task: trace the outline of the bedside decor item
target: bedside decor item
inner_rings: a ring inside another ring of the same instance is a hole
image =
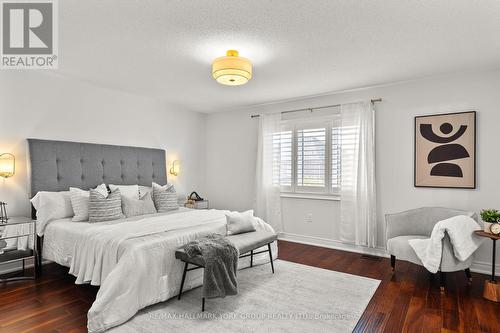
[[[252,63],[247,59],[239,56],[238,50],[227,50],[226,56],[220,57],[214,60],[212,66],[212,77],[219,83],[225,85],[231,85],[233,86],[246,84],[252,77]]]
[[[7,223],[9,218],[8,217],[6,209],[6,203],[4,202],[0,202],[0,224],[2,224]]]
[[[208,209],[209,207],[209,201],[204,199],[197,194],[197,192],[192,192],[188,197],[186,202],[184,206],[187,208],[196,209]]]
[[[2,153],[4,154],[0,154],[0,177],[7,178],[12,177],[15,173],[15,157],[13,154],[7,153]]]
[[[490,227],[490,232],[495,235],[500,235],[500,223],[493,223]]]
[[[500,239],[500,235],[496,235],[482,231],[475,231],[475,234],[479,236],[484,237],[490,238],[493,242],[492,251],[492,268],[491,279],[484,282],[484,286],[483,297],[491,301],[496,302],[500,302],[500,284],[496,280],[495,276],[496,254],[496,241]]]
[[[174,160],[172,163],[172,167],[170,168],[169,173],[177,177],[180,170],[179,162],[178,160]]]
[[[475,189],[475,175],[476,124],[476,111],[465,112],[420,116],[415,117],[415,141],[414,174],[414,187],[454,188]]]
[[[500,213],[498,210],[494,209],[485,209],[481,211],[480,215],[484,225],[484,232],[489,233],[491,233],[491,228],[493,224],[496,224],[500,222]]]

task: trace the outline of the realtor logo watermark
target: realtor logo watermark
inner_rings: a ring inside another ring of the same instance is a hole
[[[58,69],[58,21],[57,0],[16,0],[1,0],[1,39],[0,67],[4,69]]]

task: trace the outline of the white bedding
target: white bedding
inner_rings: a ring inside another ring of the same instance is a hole
[[[42,250],[43,254],[43,258],[57,263],[66,267],[70,267],[74,245],[77,239],[86,232],[96,226],[103,225],[111,225],[131,221],[136,221],[145,217],[143,216],[136,216],[134,217],[119,220],[96,223],[76,222],[72,222],[72,218],[68,218],[51,221],[46,228],[43,241],[43,246]],[[163,213],[154,214],[154,216],[175,214],[188,210],[187,208],[181,207],[179,210]]]
[[[140,309],[149,305],[164,301],[177,295],[184,265],[174,257],[175,250],[191,240],[213,232],[225,234],[226,230],[225,211],[211,210],[206,211],[181,209],[175,212],[136,217],[112,222],[92,223],[72,222],[68,219],[50,222],[45,231],[43,257],[69,267],[71,271],[77,278],[77,283],[89,282],[101,286],[95,301],[88,313],[88,328],[90,332],[99,332],[120,324],[128,320]],[[202,270],[193,270],[186,276],[185,291],[202,284]],[[255,226],[257,230],[274,230],[268,224],[256,217]],[[254,256],[254,263],[262,263],[268,261],[267,253]],[[239,262],[239,268],[248,266],[249,258],[245,258]],[[277,257],[277,245],[273,243],[273,255]]]

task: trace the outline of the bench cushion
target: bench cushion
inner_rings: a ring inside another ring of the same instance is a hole
[[[234,235],[230,235],[225,237],[229,240],[237,247],[241,255],[245,253],[263,246],[276,240],[277,238],[277,234],[267,231],[255,231]],[[175,252],[175,257],[186,262],[192,263],[200,266],[204,266],[204,261],[202,256],[189,257],[182,247]]]

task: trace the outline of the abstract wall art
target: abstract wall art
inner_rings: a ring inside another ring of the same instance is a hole
[[[415,117],[415,149],[414,172],[414,187],[466,188],[471,189],[476,187],[475,161],[476,157],[476,111],[420,116]]]

